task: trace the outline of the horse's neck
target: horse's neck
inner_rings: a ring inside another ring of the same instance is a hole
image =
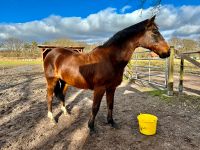
[[[120,47],[118,46],[113,46],[111,52],[111,56],[113,57],[112,59],[116,61],[117,64],[122,63],[128,62],[131,58],[132,55],[134,51],[138,46],[138,44],[137,40],[129,40],[131,41],[127,41],[123,43]]]
[[[111,63],[117,67],[121,67],[121,69],[123,69],[131,58],[132,55],[134,51],[138,46],[138,38],[134,38],[130,39],[119,45],[114,45],[114,44],[107,47],[101,46],[100,46],[96,48],[92,51],[91,52],[90,54],[94,60],[94,58],[98,61],[106,57],[110,59]]]

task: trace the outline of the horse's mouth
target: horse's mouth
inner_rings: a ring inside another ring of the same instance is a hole
[[[170,49],[167,53],[163,53],[158,56],[161,58],[166,58],[170,56]]]

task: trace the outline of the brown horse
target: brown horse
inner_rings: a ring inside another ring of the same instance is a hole
[[[94,90],[93,98],[92,113],[88,123],[88,127],[92,130],[94,129],[94,123],[95,117],[99,109],[102,98],[105,92],[106,94],[107,106],[108,110],[107,119],[108,123],[115,127],[115,123],[112,116],[114,99],[114,94],[117,86],[122,82],[122,78],[124,69],[128,62],[131,58],[133,51],[140,46],[152,50],[162,58],[167,58],[170,54],[170,50],[168,45],[165,41],[161,34],[159,33],[157,25],[154,22],[155,16],[150,19],[145,20],[141,22],[124,29],[118,32],[106,42],[102,45],[97,47],[89,53],[77,53],[72,50],[63,48],[56,48],[49,50],[44,53],[44,67],[45,75],[47,82],[47,92],[48,112],[48,116],[51,120],[55,122],[54,118],[52,114],[52,104],[53,94],[61,100],[62,110],[67,115],[67,111],[65,105],[65,95],[68,85],[83,89],[89,89]]]

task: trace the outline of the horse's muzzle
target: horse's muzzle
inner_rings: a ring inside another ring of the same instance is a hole
[[[170,56],[170,50],[168,50],[167,53],[163,53],[160,55],[158,56],[161,58],[166,58]]]

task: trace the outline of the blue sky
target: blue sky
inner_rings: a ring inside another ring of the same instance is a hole
[[[99,12],[101,10],[105,9],[109,7],[115,8],[119,11],[123,6],[128,5],[132,6],[131,7],[127,12],[133,11],[141,8],[141,1],[139,0],[0,0],[0,22],[3,23],[7,22],[8,23],[20,23],[35,20],[39,20],[47,17],[51,15],[57,15],[65,17],[69,17],[73,16],[80,17],[84,18],[93,13]],[[174,6],[191,5],[200,5],[200,0],[162,0],[161,3],[162,5],[169,4],[173,4]],[[146,1],[143,7],[148,8],[149,6],[153,6],[155,5],[157,0],[146,0]]]
[[[10,37],[14,37],[29,41],[33,40],[36,41],[43,41],[58,38],[69,38],[89,42],[100,42],[105,40],[119,30],[150,17],[154,14],[158,14],[156,20],[161,29],[162,34],[167,38],[170,38],[174,36],[185,38],[200,38],[200,23],[199,19],[200,13],[200,0],[161,0],[161,9],[153,12],[151,7],[155,5],[156,0],[146,0],[145,4],[142,6],[140,0],[0,0],[0,42]],[[140,8],[143,7],[143,11],[141,11]]]

